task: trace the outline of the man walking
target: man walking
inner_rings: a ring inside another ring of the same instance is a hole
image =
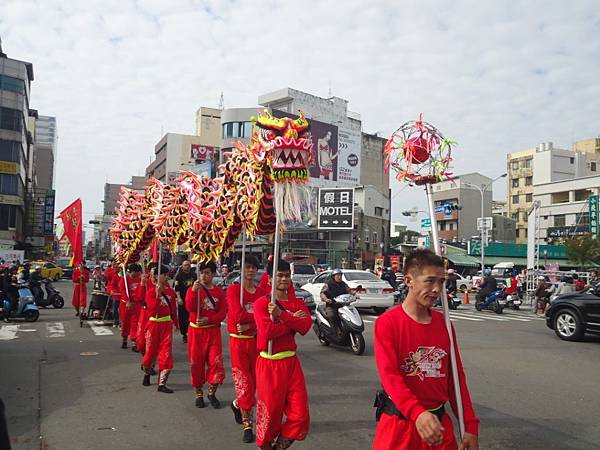
[[[87,303],[87,283],[89,282],[90,276],[89,272],[85,266],[83,260],[73,272],[72,277],[74,285],[72,303],[73,306],[76,310],[76,316],[83,314]]]
[[[196,276],[191,269],[191,264],[189,260],[185,260],[181,265],[175,276],[175,281],[174,288],[178,296],[177,302],[178,306],[178,314],[180,331],[182,335],[183,343],[187,343],[187,336],[189,316],[185,306],[185,301],[187,290],[191,287],[195,280]]]
[[[136,344],[139,316],[144,301],[145,289],[142,280],[142,267],[138,264],[130,264],[128,269],[129,273],[125,278],[121,278],[120,291],[121,296],[120,301],[119,316],[121,320],[121,332],[122,342],[121,349],[127,349],[128,336],[133,344],[132,351],[138,352]]]

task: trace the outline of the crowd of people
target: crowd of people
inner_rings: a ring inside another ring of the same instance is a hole
[[[300,360],[297,355],[296,334],[306,335],[312,325],[310,314],[302,299],[296,298],[289,263],[279,259],[275,272],[271,260],[260,282],[255,282],[260,263],[254,256],[248,255],[242,268],[240,283],[234,283],[225,290],[213,283],[217,270],[215,262],[202,262],[194,269],[189,261],[183,261],[170,284],[168,267],[152,263],[145,268],[138,264],[130,264],[125,272],[116,263],[95,276],[100,277],[113,303],[114,324],[120,327],[121,347],[141,354],[142,386],[150,386],[154,375],[158,393],[172,394],[168,379],[174,365],[173,350],[173,334],[178,330],[187,346],[190,380],[195,407],[221,408],[217,393],[226,376],[222,349],[221,324],[225,322],[228,336],[231,372],[235,395],[231,405],[234,421],[241,425],[243,443],[255,442],[260,449],[285,449],[307,437],[310,423],[308,392]],[[443,261],[429,250],[418,250],[407,258],[405,280],[409,287],[409,294],[403,305],[381,316],[376,323],[375,336],[376,360],[385,394],[378,394],[377,423],[374,449],[459,448],[443,405],[449,401],[456,412],[451,394],[453,387],[449,366],[449,337],[443,326],[443,316],[432,308],[432,299],[438,296],[446,279]],[[477,449],[477,419],[473,411],[462,368],[458,359],[466,427],[459,449]],[[334,270],[330,282],[326,284],[322,297],[328,306],[336,295],[346,291],[340,270]],[[85,272],[73,277],[76,284],[73,302],[77,314],[81,314],[85,305]],[[275,286],[275,302],[271,300],[272,282]],[[252,421],[255,410],[256,424]]]

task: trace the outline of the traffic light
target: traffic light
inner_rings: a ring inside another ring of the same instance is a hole
[[[99,221],[97,220],[89,220],[89,224],[98,225],[102,222]]]
[[[402,211],[402,215],[405,216],[411,216],[412,212],[410,211]]]
[[[450,206],[451,210],[461,210],[463,209],[463,205],[457,203],[455,204],[451,204]]]

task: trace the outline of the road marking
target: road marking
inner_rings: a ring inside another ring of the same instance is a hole
[[[374,322],[373,320],[363,319],[363,322],[369,323],[373,323]]]
[[[47,337],[50,338],[57,338],[64,337],[65,335],[65,331],[64,324],[61,322],[56,322],[52,323],[47,323],[46,325],[47,333]]]
[[[106,335],[112,335],[114,334],[111,328],[105,327],[107,326],[102,326],[94,324],[90,324],[90,328],[91,328],[95,335],[99,336]]]
[[[4,325],[0,326],[0,340],[12,340],[17,338],[17,332],[19,329],[19,325]]]
[[[449,313],[451,318],[461,319],[475,321],[484,321],[484,319],[480,318],[470,317],[465,315],[461,315],[453,312],[451,312]]]

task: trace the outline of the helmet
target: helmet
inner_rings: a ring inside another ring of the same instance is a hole
[[[332,271],[332,276],[334,276],[338,274],[342,274],[342,270],[338,268],[337,268]]]
[[[491,269],[485,269],[484,272],[484,276],[490,276],[492,272]]]
[[[449,274],[453,274],[455,273],[454,269],[448,269],[447,273]]]
[[[34,269],[36,270],[40,270],[41,268],[41,266],[40,265],[36,265]]]

